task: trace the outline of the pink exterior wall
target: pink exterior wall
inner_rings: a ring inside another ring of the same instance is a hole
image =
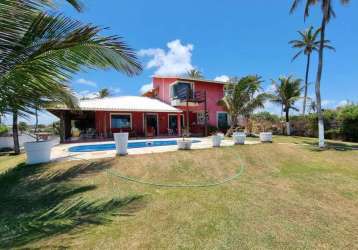
[[[194,91],[206,91],[207,99],[207,108],[209,116],[208,124],[213,126],[217,126],[217,112],[224,111],[224,110],[221,106],[217,105],[217,102],[224,97],[224,86],[223,84],[201,81],[197,81],[193,80],[194,84]],[[163,101],[169,104],[171,103],[170,94],[170,85],[181,78],[177,78],[153,77],[153,88],[158,88],[158,98]],[[202,103],[197,106],[193,106],[189,107],[189,110],[194,113],[196,112],[205,111],[204,104]],[[190,119],[191,123],[196,120],[195,113],[193,117],[191,114]],[[185,111],[186,107],[176,107]],[[184,80],[182,81],[186,82],[189,80]]]
[[[134,130],[137,136],[144,136],[144,112],[125,112],[95,111],[95,118],[96,130],[99,135],[107,135],[113,133],[120,132],[120,129],[115,129],[110,127],[111,123],[110,120],[111,114],[131,114],[132,120],[132,129],[122,129],[122,131],[130,132]],[[168,135],[168,116],[169,114],[173,115],[177,115],[177,113],[169,113],[165,112],[161,113],[157,113],[153,112],[147,114],[158,114],[159,135],[163,136]]]

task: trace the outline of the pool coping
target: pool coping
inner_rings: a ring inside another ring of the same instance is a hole
[[[67,149],[77,146],[91,145],[110,144],[114,143],[114,141],[105,141],[103,142],[93,142],[83,143],[61,144],[56,146],[52,149],[51,156],[51,160],[54,161],[87,160],[91,159],[112,158],[116,157],[116,151],[114,150],[99,151],[89,152],[71,152]],[[145,154],[160,153],[178,151],[177,145],[160,146],[137,148],[132,148],[128,149],[128,155],[136,155]],[[199,137],[194,137],[190,140],[197,140],[201,141],[192,144],[192,149],[203,149],[212,148],[212,141],[211,137],[197,138]],[[147,139],[131,140],[128,142],[137,142],[156,141],[181,140],[182,138],[163,138],[159,139]],[[224,147],[235,145],[232,140],[224,139],[220,145]],[[255,141],[245,141],[245,143],[250,145],[260,143]]]

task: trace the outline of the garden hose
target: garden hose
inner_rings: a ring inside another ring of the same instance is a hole
[[[121,179],[139,184],[157,187],[172,188],[200,188],[213,187],[225,184],[234,180],[240,177],[244,170],[244,166],[240,158],[239,157],[240,167],[234,176],[229,177],[221,181],[211,183],[193,184],[168,184],[145,181],[135,178],[123,175],[119,173],[115,173],[114,171],[108,170],[107,171],[108,174],[112,175]]]

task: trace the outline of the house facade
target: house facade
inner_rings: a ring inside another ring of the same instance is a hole
[[[219,100],[224,97],[224,82],[176,77],[170,77],[154,76],[152,80],[154,88],[140,96],[109,97],[100,99],[81,100],[79,103],[79,110],[74,111],[63,107],[55,107],[47,110],[60,118],[60,125],[62,133],[62,140],[67,141],[71,140],[75,137],[79,137],[85,139],[103,139],[112,137],[113,133],[120,132],[129,132],[130,137],[150,137],[173,136],[180,136],[185,128],[189,126],[190,135],[195,136],[203,136],[207,134],[208,128],[213,127],[223,130],[227,128],[228,124],[228,115],[218,104]]]

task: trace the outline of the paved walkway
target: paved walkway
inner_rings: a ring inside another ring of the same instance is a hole
[[[78,144],[63,144],[55,146],[52,150],[51,155],[51,159],[55,161],[68,160],[98,159],[101,158],[111,158],[116,156],[116,151],[112,150],[92,152],[83,152],[79,153],[75,152],[69,152],[68,148],[83,145],[90,145],[107,144],[114,143],[114,141],[107,141],[105,142],[77,143]],[[136,148],[128,149],[128,154],[131,155],[158,153],[174,151],[177,151],[177,145],[172,145],[170,146],[147,147],[141,148]],[[192,145],[192,149],[201,149],[212,148],[212,141],[210,137],[204,138],[190,138],[193,140],[198,140],[201,142],[193,143]],[[222,141],[221,146],[233,146],[234,144],[232,140],[226,139]],[[181,138],[173,138],[171,139],[154,139],[148,141],[159,141],[176,140],[180,140]],[[258,141],[246,141],[245,144],[258,144]],[[149,140],[130,140],[130,142],[140,142],[147,141]]]

